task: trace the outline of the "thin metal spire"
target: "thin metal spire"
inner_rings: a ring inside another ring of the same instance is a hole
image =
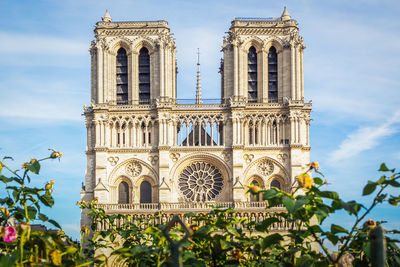
[[[201,84],[200,73],[200,56],[199,47],[197,52],[198,56],[198,60],[197,65],[198,69],[197,70],[197,77],[196,94],[196,104],[202,104]]]

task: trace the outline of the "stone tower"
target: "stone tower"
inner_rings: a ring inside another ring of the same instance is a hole
[[[168,214],[207,210],[212,205],[235,208],[243,216],[250,216],[249,212],[265,213],[265,203],[246,194],[247,186],[256,183],[265,188],[273,186],[288,191],[296,177],[309,161],[309,116],[312,104],[304,102],[303,73],[303,44],[296,21],[292,19],[286,9],[280,18],[235,18],[222,44],[223,56],[220,69],[222,82],[220,103],[207,103],[207,96],[198,97],[191,103],[181,103],[176,94],[176,73],[175,44],[166,21],[135,21],[113,22],[108,12],[95,27],[95,39],[90,47],[91,59],[91,105],[84,110],[87,129],[87,167],[84,185],[82,189],[82,200],[89,201],[97,197],[100,204],[109,213],[151,214],[161,210]],[[82,213],[82,224],[88,224],[87,215]]]

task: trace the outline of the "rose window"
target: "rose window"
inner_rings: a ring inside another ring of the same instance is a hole
[[[223,187],[223,178],[219,170],[214,166],[208,163],[204,162],[195,162],[185,168],[180,175],[178,182],[179,188],[182,193],[187,201],[211,201],[215,199],[221,192]]]
[[[128,163],[125,168],[127,174],[133,177],[134,177],[138,176],[141,172],[142,171],[142,167],[139,162],[135,161],[132,161]]]
[[[273,172],[274,168],[274,164],[269,160],[263,160],[258,163],[257,168],[258,172],[259,172],[264,175],[269,175]]]

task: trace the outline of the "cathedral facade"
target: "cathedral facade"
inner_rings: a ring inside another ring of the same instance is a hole
[[[303,69],[303,53],[304,47],[297,23],[285,9],[280,18],[234,18],[222,44],[223,58],[221,62],[221,100],[217,103],[208,103],[206,99],[202,99],[199,72],[196,99],[191,103],[182,103],[177,96],[176,76],[177,70],[175,42],[166,21],[130,21],[114,22],[108,13],[97,23],[94,31],[95,39],[90,47],[91,59],[91,105],[84,108],[87,131],[87,166],[84,185],[81,192],[82,200],[88,201],[97,198],[100,205],[109,213],[151,214],[157,211],[176,213],[207,210],[211,205],[234,208],[243,212],[265,211],[265,203],[246,193],[248,185],[257,184],[264,188],[276,187],[288,191],[293,184],[296,176],[302,172],[309,161],[309,127],[311,104],[304,101]],[[87,216],[82,213],[82,225],[89,222]]]

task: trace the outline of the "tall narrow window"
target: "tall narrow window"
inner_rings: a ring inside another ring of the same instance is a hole
[[[145,181],[143,181],[140,186],[140,203],[152,203],[152,194],[151,185],[149,182]]]
[[[269,102],[277,102],[278,100],[278,70],[277,57],[276,48],[272,46],[269,50],[268,59],[268,98]]]
[[[251,102],[257,102],[257,96],[258,98],[257,91],[257,55],[256,50],[253,46],[249,48],[248,57],[248,101]]]
[[[124,48],[120,48],[117,52],[116,65],[116,70],[117,100],[117,104],[121,105],[126,104],[128,104],[128,62],[126,52]]]
[[[281,185],[279,181],[275,179],[271,182],[270,187],[273,188],[274,187],[278,189],[281,189]]]
[[[121,204],[125,204],[129,203],[129,185],[125,182],[124,181],[120,183],[118,187],[118,203]]]
[[[150,101],[150,58],[148,48],[142,47],[139,53],[139,104],[148,104]]]

